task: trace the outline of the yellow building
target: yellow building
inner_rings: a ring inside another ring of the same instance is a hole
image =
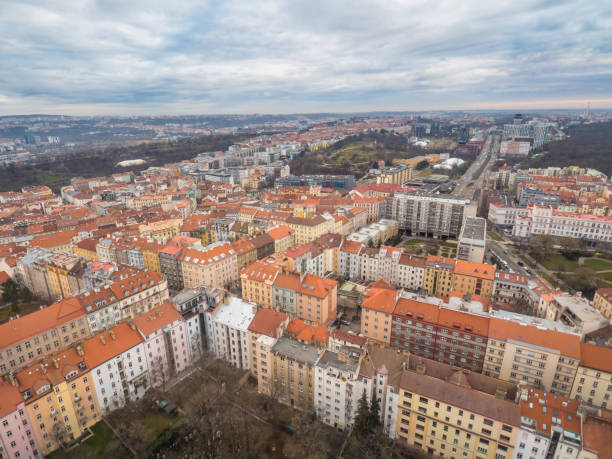
[[[452,287],[453,291],[478,295],[489,298],[491,297],[493,293],[495,274],[495,269],[493,265],[482,263],[473,262],[457,259],[455,265],[453,272]]]
[[[253,302],[264,308],[273,308],[273,284],[279,272],[279,268],[274,265],[268,265],[262,262],[255,262],[243,269],[240,274],[242,289],[242,298],[246,301]]]
[[[445,364],[421,358],[410,358],[408,367],[402,372],[397,403],[396,438],[402,443],[438,457],[497,459],[509,459],[513,457],[514,447],[520,428],[521,416],[520,407],[516,400],[517,386],[512,384],[465,370],[461,370]]]
[[[246,267],[257,261],[257,250],[255,246],[249,239],[245,238],[241,238],[231,243],[232,249],[236,252],[237,258],[238,271],[240,272]]]
[[[20,392],[27,394],[26,407],[37,440],[43,455],[47,455],[53,450],[73,444],[85,433],[86,429],[100,421],[101,417],[93,379],[85,364],[82,348],[78,346],[66,350],[38,364],[21,371],[15,377],[14,384],[18,385]]]
[[[455,259],[436,256],[428,256],[427,259],[423,283],[423,287],[430,295],[441,296],[448,296],[453,289],[453,272],[455,263]]]
[[[609,399],[612,395],[612,349],[587,343],[580,343],[581,350],[580,355],[580,362],[573,385],[570,398],[580,400],[592,405],[609,410],[612,406],[612,400]]]
[[[314,366],[319,356],[319,348],[283,336],[272,346],[271,353],[273,379],[270,386],[270,395],[282,403],[304,411],[314,411]]]
[[[593,307],[599,311],[606,319],[610,320],[612,317],[612,288],[601,288],[596,291],[593,301]]]
[[[212,244],[216,242],[216,234],[215,230],[211,227],[208,228],[205,227],[201,228],[199,234],[201,241],[202,246],[206,246]]]
[[[47,263],[48,278],[50,282],[52,292],[55,298],[65,298],[71,296],[85,286],[80,278],[85,265],[79,256],[68,254],[58,254],[51,257]]]
[[[141,236],[164,240],[168,240],[180,234],[180,230],[183,220],[180,218],[172,218],[146,224],[139,225],[139,232]]]
[[[96,249],[97,241],[96,239],[91,238],[89,239],[85,239],[73,245],[72,250],[73,253],[86,259],[92,261],[97,261],[98,257]]]
[[[334,228],[334,219],[326,219],[319,215],[309,218],[289,217],[285,224],[295,231],[295,244],[306,244],[316,239],[324,234],[333,232]]]

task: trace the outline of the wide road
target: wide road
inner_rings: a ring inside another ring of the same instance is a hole
[[[518,274],[529,276],[528,268],[531,272],[532,270],[527,266],[520,267],[518,263],[521,259],[513,252],[514,248],[511,242],[505,241],[504,242],[496,241],[487,236],[486,246],[487,248],[487,253],[486,258],[488,258],[492,251],[499,257],[508,264],[510,270]]]
[[[499,135],[488,135],[482,148],[481,152],[461,178],[456,182],[456,186],[451,196],[458,199],[473,199],[477,191],[481,189],[488,174],[488,170],[498,157],[501,139]],[[478,174],[476,178],[474,174]]]

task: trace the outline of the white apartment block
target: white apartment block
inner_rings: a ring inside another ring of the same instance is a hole
[[[575,238],[592,242],[612,242],[612,217],[603,217],[587,214],[578,214],[556,211],[552,207],[536,206],[529,206],[527,216],[517,216],[513,230],[513,237],[528,239],[537,235],[549,235],[555,237],[566,237]]]
[[[359,366],[357,361],[347,359],[343,354],[329,351],[325,351],[318,359],[315,365],[315,379],[314,402],[315,410],[320,420],[329,425],[340,430],[344,430],[353,426],[358,403],[361,393],[355,390]]]
[[[529,212],[527,208],[500,205],[495,203],[489,203],[489,210],[487,218],[490,223],[495,226],[502,227],[512,228],[515,224],[517,216],[527,216]]]
[[[255,303],[247,302],[235,297],[226,297],[226,301],[218,306],[213,315],[213,328],[215,348],[215,353],[217,357],[226,361],[240,369],[248,370],[250,366],[248,338],[248,328],[255,315],[257,308]]]

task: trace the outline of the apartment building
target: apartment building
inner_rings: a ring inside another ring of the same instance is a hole
[[[272,286],[272,295],[273,309],[286,313],[293,317],[297,316],[297,294],[300,284],[300,276],[293,273],[285,273],[281,272],[277,276]]]
[[[275,264],[268,264],[262,261],[258,261],[248,266],[241,271],[240,276],[242,291],[242,298],[246,301],[253,302],[264,308],[274,308],[273,286],[277,277],[281,270]]]
[[[512,458],[515,444],[520,428],[521,416],[520,407],[515,401],[517,389],[515,385],[476,373],[457,369],[452,366],[419,357],[411,357],[400,377],[396,427],[396,438],[402,443],[439,457],[473,458],[478,457],[490,459]]]
[[[314,375],[314,409],[319,419],[326,424],[342,431],[352,427],[361,393],[356,390],[359,371],[359,361],[351,359],[344,354],[327,350],[316,360]]]
[[[602,315],[609,320],[612,319],[612,288],[602,288],[597,290],[594,296],[593,301],[593,307],[599,311]]]
[[[612,397],[612,348],[584,342],[583,342],[579,344],[581,349],[580,356],[580,361],[569,398],[577,400],[605,409],[612,407],[612,402],[609,397]]]
[[[578,458],[582,445],[582,425],[578,401],[530,387],[521,387],[520,395],[521,429],[516,443],[514,457],[518,459],[537,458],[566,458],[571,459]]]
[[[250,367],[250,355],[248,329],[254,317],[257,310],[256,304],[239,299],[235,297],[226,297],[223,303],[216,308],[213,314],[213,329],[215,345],[215,353],[217,357],[226,361],[240,369],[248,370]]]
[[[236,252],[229,243],[216,243],[205,247],[199,248],[185,248],[182,252],[180,257],[184,288],[196,288],[202,285],[225,288],[239,280],[237,260]]]
[[[274,241],[274,252],[282,252],[286,250],[295,245],[295,231],[287,225],[279,225],[268,229],[267,233]]]
[[[191,345],[188,339],[187,322],[169,301],[162,304],[135,318],[132,323],[143,339],[143,346],[150,375],[150,384],[154,387],[161,387],[172,378],[179,375],[191,365],[190,353]]]
[[[40,457],[40,448],[31,422],[27,413],[23,396],[16,386],[17,379],[13,379],[9,381],[0,382],[0,397],[2,404],[0,411],[0,455],[2,457],[32,459]]]
[[[102,418],[96,395],[94,383],[91,371],[85,360],[82,347],[76,347],[61,352],[10,377],[13,383],[17,385],[25,403],[25,409],[41,454],[46,455],[61,446],[68,447],[85,434],[86,430]]]
[[[593,245],[600,243],[608,243],[612,241],[612,217],[607,217],[559,211],[555,210],[551,207],[533,205],[528,207],[528,214],[524,216],[517,216],[513,230],[513,237],[527,239],[537,235],[549,235],[555,237],[569,237],[587,241]]]
[[[165,276],[167,280],[169,288],[175,291],[183,290],[184,286],[182,271],[181,254],[182,256],[182,248],[178,246],[168,244],[160,250],[159,255],[160,270]]]
[[[429,295],[440,296],[448,296],[452,291],[456,290],[453,286],[453,276],[456,260],[451,258],[435,256],[428,256],[425,269],[424,281],[422,288],[427,291]]]
[[[470,205],[470,201],[402,193],[397,193],[387,199],[386,212],[386,218],[398,221],[398,229],[412,235],[431,237],[448,237],[459,238],[463,222],[466,217],[475,215],[475,208]]]
[[[300,276],[300,282],[296,293],[297,311],[297,316],[302,319],[307,321],[325,325],[336,319],[337,305],[337,297],[338,281],[310,274]]]
[[[571,327],[578,332],[587,334],[605,327],[609,325],[609,319],[607,319],[596,309],[592,306],[591,302],[581,296],[581,293],[573,295],[566,293],[562,293],[555,296],[553,300],[549,303],[546,315],[546,319],[557,321]]]
[[[146,312],[168,300],[169,296],[167,282],[161,274],[151,271],[139,271],[134,274],[124,273],[116,277],[113,283],[94,288],[83,293],[77,297],[86,312],[88,325],[91,333],[111,327],[123,320],[130,319]]]
[[[389,345],[391,341],[392,315],[397,302],[398,292],[383,280],[372,283],[366,292],[362,304],[361,333],[364,337]]]
[[[333,219],[327,219],[319,215],[316,215],[310,218],[291,217],[287,218],[285,224],[295,231],[295,244],[307,244],[316,239],[324,234],[333,232],[334,226]]]
[[[484,374],[507,381],[529,385],[564,396],[569,398],[580,361],[580,335],[571,328],[559,323],[503,311],[490,311],[490,316],[487,352],[483,368]]]
[[[425,274],[427,263],[427,258],[404,253],[400,255],[397,268],[396,283],[397,287],[412,290],[416,290],[421,289],[424,283]]]
[[[442,301],[435,298],[424,298],[416,299],[408,297],[400,297],[393,313],[392,319],[391,346],[433,360],[478,372],[482,371],[488,340],[489,318],[484,314],[479,314],[458,309],[447,307]]]
[[[90,372],[90,378],[102,415],[124,406],[126,402],[135,400],[142,397],[151,384],[148,372],[153,370],[148,363],[142,337],[133,324],[123,323],[82,342],[85,364]]]
[[[20,281],[23,285],[31,291],[33,295],[39,298],[51,301],[58,299],[52,286],[47,267],[48,260],[54,256],[54,252],[39,248],[29,248],[26,255],[17,260],[15,268],[16,279]]]
[[[254,377],[259,378],[259,373],[262,372],[266,375],[266,379],[271,376],[271,368],[269,365],[269,357],[268,353],[269,349],[261,350],[269,340],[264,340],[260,341],[260,337],[268,337],[274,339],[279,338],[283,333],[286,328],[289,321],[289,316],[285,313],[277,310],[265,309],[259,309],[255,314],[251,322],[248,327],[248,344],[249,342],[250,372]]]
[[[360,255],[364,248],[363,244],[345,239],[340,246],[338,264],[338,272],[339,276],[349,279],[354,279],[360,277]]]
[[[400,258],[403,252],[401,248],[386,246],[381,246],[380,249],[366,248],[362,250],[359,258],[360,270],[360,278],[365,281],[372,282],[383,278],[393,285],[397,285],[398,269]]]
[[[232,248],[236,252],[238,269],[240,273],[246,267],[258,260],[257,252],[257,248],[250,239],[246,238],[241,238],[231,243]]]
[[[501,203],[490,202],[487,218],[490,224],[491,224],[495,227],[506,228],[513,228],[517,217],[527,217],[529,213],[528,208],[501,205]]]
[[[353,199],[354,206],[360,208],[365,208],[367,211],[367,222],[370,223],[378,221],[381,216],[384,210],[386,199],[382,197],[368,197],[370,196],[363,197],[359,196],[355,196]]]
[[[457,253],[457,258],[466,261],[479,263],[483,263],[486,249],[486,220],[480,217],[468,216],[465,220],[459,238]]]
[[[452,280],[452,291],[456,291],[464,293],[478,295],[487,298],[491,298],[493,294],[495,275],[495,267],[489,264],[473,262],[457,259],[454,265]]]
[[[86,311],[76,298],[72,297],[58,302],[34,312],[14,319],[0,325],[0,374],[5,374],[10,371],[16,371],[31,363],[89,336],[90,332],[86,316]]]
[[[270,390],[271,395],[281,402],[294,408],[309,412],[313,411],[314,407],[315,375],[315,365],[320,353],[318,348],[291,338],[284,336],[277,340],[271,350],[272,358],[273,379]]]

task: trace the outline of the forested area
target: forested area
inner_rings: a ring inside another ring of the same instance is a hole
[[[574,165],[596,169],[608,175],[612,175],[612,122],[584,124],[569,127],[566,132],[570,137],[563,140],[552,142],[547,145],[547,152],[539,156],[529,163],[531,167],[567,166]]]
[[[0,191],[18,190],[25,186],[44,184],[50,186],[56,193],[63,186],[69,184],[72,177],[86,177],[105,176],[127,170],[140,171],[152,166],[161,166],[165,164],[192,158],[200,152],[225,150],[234,143],[244,140],[245,136],[222,135],[224,136],[206,136],[183,139],[171,142],[154,142],[132,146],[112,147],[105,149],[92,149],[73,153],[59,160],[32,165],[18,166],[12,165],[0,168]],[[124,168],[116,167],[117,162],[129,159],[144,159],[146,164]]]

